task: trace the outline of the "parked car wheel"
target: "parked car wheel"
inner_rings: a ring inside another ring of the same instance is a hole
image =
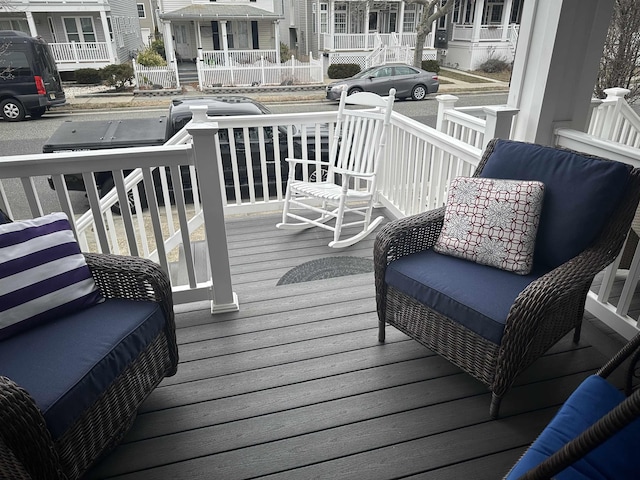
[[[8,98],[0,102],[0,113],[5,121],[21,121],[25,118],[26,113],[25,109],[21,102],[17,100],[12,98]]]
[[[44,114],[46,111],[46,107],[38,107],[40,108],[35,108],[31,110],[30,109],[29,115],[30,113],[31,118],[36,119],[41,118]]]
[[[419,85],[414,86],[412,90],[411,97],[414,100],[422,100],[426,97],[427,93],[427,88],[423,85],[419,84]]]
[[[348,95],[355,94],[353,93],[358,93],[363,91],[363,89],[359,87],[354,87],[348,90]]]
[[[113,178],[107,178],[102,184],[100,188],[100,196],[102,197],[108,193],[115,186]],[[131,213],[135,215],[136,211],[133,191],[129,190],[127,193],[128,202]],[[138,188],[139,190],[141,207],[144,209],[148,206],[146,197],[143,185],[139,185]],[[111,211],[116,214],[121,215],[121,207],[119,202],[117,202],[111,207]]]

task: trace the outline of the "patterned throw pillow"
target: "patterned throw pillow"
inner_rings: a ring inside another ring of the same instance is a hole
[[[65,213],[54,213],[39,218],[0,225],[0,339],[6,338],[19,332],[77,310],[91,306],[104,300],[94,281],[90,271],[76,241]]]
[[[488,265],[523,275],[530,273],[532,268],[536,234],[540,218],[544,189],[542,182],[459,177],[451,181],[445,212],[443,228],[433,250],[440,253],[463,258],[482,264]]]

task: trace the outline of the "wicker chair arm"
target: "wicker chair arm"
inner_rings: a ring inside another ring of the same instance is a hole
[[[444,217],[444,207],[408,217],[390,222],[383,227],[377,235],[374,244],[374,265],[377,309],[380,322],[384,323],[386,312],[386,285],[385,280],[386,268],[391,261],[407,255],[432,248],[436,241],[442,228]]]
[[[0,433],[0,477],[13,479],[30,478],[62,479],[67,477],[57,468],[60,462],[51,437],[42,414],[29,394],[9,378],[0,376]]]
[[[107,254],[83,253],[94,278],[96,284],[106,298],[120,298],[153,301],[159,303],[163,311],[166,321],[165,331],[175,373],[178,361],[178,356],[171,284],[167,275],[158,264],[145,258]]]

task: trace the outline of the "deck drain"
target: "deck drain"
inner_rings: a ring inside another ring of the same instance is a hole
[[[284,285],[331,278],[350,275],[373,272],[374,268],[373,260],[367,258],[343,256],[345,257],[329,257],[310,261],[293,268],[283,275],[276,285]]]

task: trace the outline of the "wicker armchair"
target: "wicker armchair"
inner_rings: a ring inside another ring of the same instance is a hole
[[[618,184],[608,190],[619,197],[609,213],[601,212],[602,226],[586,248],[557,265],[535,265],[543,256],[538,253],[545,215],[550,218],[546,208],[554,205],[554,196],[564,193],[551,188],[546,192],[536,243],[534,269],[537,273],[530,282],[507,299],[503,318],[498,319],[502,329],[498,341],[487,339],[483,333],[462,324],[459,318],[453,318],[418,299],[413,291],[389,284],[389,272],[395,262],[407,257],[403,262],[423,271],[434,270],[433,264],[426,263],[415,266],[434,245],[443,226],[445,207],[391,222],[377,234],[374,250],[376,297],[379,322],[379,341],[384,342],[386,322],[453,363],[489,387],[492,394],[490,412],[491,418],[497,418],[501,400],[521,372],[571,330],[575,330],[574,341],[578,342],[587,292],[595,275],[615,259],[623,245],[640,196],[640,170],[628,167],[624,174],[626,184]],[[507,178],[523,180],[546,180],[509,171],[511,164],[527,164],[530,149],[532,163],[541,155],[560,157],[551,160],[565,160],[566,156],[578,155],[581,162],[603,162],[620,170],[622,164],[566,150],[492,139],[487,147],[473,177],[481,177],[486,169],[492,178]],[[457,283],[466,281],[465,295],[481,287],[498,291],[502,288],[474,284],[474,278],[458,276],[450,278],[449,283],[459,290]],[[472,262],[440,255],[437,283],[451,274],[446,262],[455,261],[476,265]],[[502,156],[502,165],[508,165],[504,177],[496,170],[497,146],[511,154]],[[521,276],[505,271],[502,285],[523,281]],[[583,182],[577,180],[558,187],[572,192],[583,187]],[[590,207],[583,202],[576,206],[576,216],[589,212]],[[584,198],[589,198],[591,186],[585,186]],[[560,201],[560,208],[571,208]],[[555,224],[553,230],[566,228]],[[503,271],[482,265],[498,273]],[[545,234],[553,234],[550,227]],[[551,173],[555,168],[545,168]],[[572,215],[572,211],[562,213]]]
[[[0,375],[0,478],[21,479],[76,479],[82,476],[95,461],[119,442],[132,425],[137,409],[164,377],[176,374],[178,358],[171,289],[167,276],[155,263],[145,259],[103,254],[84,254],[98,288],[107,299],[145,300],[158,303],[165,321],[164,326],[149,343],[86,410],[82,412],[71,426],[54,440],[42,413],[29,393],[9,378]]]
[[[640,334],[636,334],[596,375],[587,378],[569,398],[537,439],[511,470],[505,478],[509,480],[543,480],[551,478],[583,478],[590,473],[597,472],[599,478],[637,478],[638,474],[636,459],[640,446],[640,389],[633,385],[638,373],[636,368],[640,355]],[[624,395],[606,380],[617,369],[626,370],[626,382]]]

